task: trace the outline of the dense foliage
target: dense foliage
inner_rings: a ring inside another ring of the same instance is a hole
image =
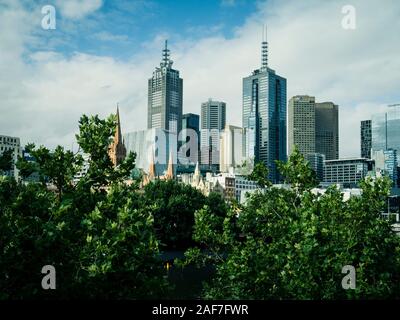
[[[106,119],[84,116],[79,120],[79,132],[76,136],[81,151],[87,155],[88,170],[78,182],[74,178],[83,167],[83,157],[59,146],[52,151],[43,146],[37,147],[33,144],[27,144],[26,149],[33,161],[20,158],[16,166],[24,179],[36,173],[39,182],[25,184],[6,177],[0,177],[0,299],[45,298],[81,298],[126,299],[167,297],[173,287],[167,280],[167,274],[161,256],[163,250],[186,249],[191,245],[195,211],[205,206],[212,207],[215,215],[224,216],[227,210],[224,200],[216,193],[206,197],[198,190],[174,181],[154,181],[140,191],[137,179],[128,185],[125,181],[131,178],[134,167],[135,155],[130,153],[122,164],[114,167],[108,154],[108,149],[113,137],[116,124],[114,115]],[[41,285],[41,270],[44,265],[52,265],[56,268],[57,290],[42,290]],[[4,153],[0,159],[1,169],[8,170],[12,165],[10,153]]]
[[[13,165],[12,158],[13,151],[14,150],[10,149],[5,151],[0,155],[0,175],[3,171],[4,172],[11,170]]]
[[[192,263],[214,265],[217,271],[214,277],[205,286],[204,297],[220,299],[339,299],[400,298],[400,245],[399,238],[392,230],[389,222],[381,219],[380,215],[389,191],[390,181],[386,179],[368,180],[361,182],[362,193],[361,197],[352,197],[345,202],[341,193],[336,187],[331,187],[322,195],[311,191],[315,185],[315,175],[299,152],[295,150],[287,163],[279,163],[278,167],[286,182],[291,182],[291,188],[282,188],[270,187],[251,196],[250,201],[244,206],[239,206],[230,210],[225,219],[212,214],[207,208],[196,212],[194,239],[206,246],[208,250],[193,248],[186,252],[186,264]],[[347,265],[353,265],[356,271],[356,288],[345,290],[342,286],[342,268]],[[259,181],[265,177],[265,170],[257,168],[263,175]]]
[[[159,239],[166,249],[187,249],[192,243],[192,236],[194,221],[194,212],[206,206],[212,207],[214,214],[221,216],[226,214],[227,208],[220,194],[212,193],[207,197],[202,194],[199,190],[195,189],[190,186],[179,183],[173,180],[162,181],[158,180],[153,183],[147,185],[144,190],[144,206],[151,207],[154,216],[156,233]]]
[[[266,179],[268,171],[263,164],[257,163],[249,177],[263,189],[251,195],[245,206],[233,202],[229,208],[219,194],[212,193],[207,197],[194,188],[171,180],[165,181],[156,180],[139,191],[139,180],[127,185],[126,180],[131,177],[136,155],[130,153],[122,164],[114,167],[107,153],[116,125],[114,116],[104,119],[82,116],[79,123],[79,133],[76,137],[81,150],[88,156],[88,170],[79,181],[74,181],[75,174],[82,169],[83,157],[61,147],[51,150],[31,144],[26,147],[34,161],[19,159],[17,166],[23,178],[35,173],[40,182],[25,184],[0,175],[0,299],[65,299],[78,298],[133,299],[168,298],[174,285],[169,282],[162,258],[163,251],[188,249],[183,264],[207,265],[207,270],[215,270],[210,280],[204,285],[203,298],[234,299],[329,299],[400,298],[400,252],[399,237],[392,231],[390,222],[379,218],[390,188],[390,181],[386,179],[367,179],[361,182],[362,194],[345,201],[340,191],[333,186],[321,195],[313,191],[316,181],[314,173],[296,149],[286,163],[277,163],[280,172],[289,188],[276,188]],[[52,265],[56,268],[57,290],[43,290],[41,286],[42,275],[41,270],[44,265]],[[342,267],[350,264],[356,268],[356,288],[347,290],[342,287]],[[12,167],[12,157],[6,152],[0,159],[0,170],[5,171]]]
[[[116,125],[114,115],[105,120],[94,117],[82,116],[80,123],[80,133],[77,137],[80,147],[89,157],[89,171],[77,184],[73,183],[73,178],[82,165],[82,157],[60,147],[51,152],[45,147],[28,146],[29,152],[36,161],[29,162],[21,158],[17,165],[23,176],[28,176],[34,172],[39,174],[40,182],[28,184],[17,183],[12,179],[0,176],[0,299],[38,298],[155,298],[164,296],[168,289],[163,263],[159,259],[159,242],[156,237],[153,226],[153,216],[150,208],[140,206],[136,183],[129,186],[122,181],[129,176],[134,166],[134,155],[130,154],[120,166],[114,168],[107,153]],[[52,265],[56,268],[57,290],[42,290],[41,285],[41,270],[44,265]],[[49,183],[57,187],[55,192],[48,189]]]

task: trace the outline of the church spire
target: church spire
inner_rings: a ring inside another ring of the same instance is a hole
[[[155,171],[154,155],[154,151],[152,147],[152,149],[151,156],[152,154],[151,162],[149,167],[149,171],[148,175],[150,180],[153,180],[154,179],[156,174]]]
[[[121,141],[122,142],[121,124],[120,123],[119,106],[118,102],[117,104],[117,111],[116,116],[117,126],[115,134],[115,138],[114,139],[117,144]]]
[[[121,129],[121,126],[119,112],[119,106],[117,103],[116,124],[116,130],[115,132],[113,141],[109,149],[109,155],[114,166],[118,165],[125,159],[127,151],[123,141]]]
[[[268,51],[267,32],[267,25],[265,24],[263,25],[262,42],[261,61],[261,70],[263,71],[267,70],[268,64]]]
[[[172,179],[174,178],[173,167],[173,163],[172,152],[170,152],[169,161],[166,175],[166,179]]]

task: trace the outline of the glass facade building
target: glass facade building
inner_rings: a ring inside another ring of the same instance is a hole
[[[307,161],[308,161],[311,168],[315,171],[316,175],[317,178],[319,182],[322,182],[324,178],[324,167],[325,155],[318,153],[308,153],[306,157]]]
[[[375,151],[393,149],[397,151],[398,155],[400,151],[400,106],[394,106],[388,108],[387,112],[379,113],[373,115],[371,119],[371,133],[372,139],[371,148]]]
[[[375,164],[375,170],[382,173],[384,175],[388,176],[393,182],[396,187],[398,183],[398,170],[397,165],[398,161],[397,154],[397,150],[391,149],[387,150],[382,150],[372,151],[372,158]]]
[[[286,139],[286,79],[276,74],[275,71],[263,65],[261,69],[255,70],[250,76],[243,78],[243,100],[242,125],[246,133],[246,145],[244,149],[246,159],[253,162],[263,161],[269,169],[269,179],[275,183],[281,180],[277,171],[275,160],[279,160],[286,161],[287,156]]]
[[[200,148],[200,117],[198,114],[189,113],[182,115],[182,136],[178,138],[189,145],[188,146],[184,145],[180,151],[183,153],[182,156],[188,159],[189,164],[195,165],[199,160]],[[196,149],[192,150],[193,145],[196,145]],[[194,139],[194,141],[190,140]]]
[[[315,103],[315,141],[316,145],[315,148],[315,152],[319,153],[324,154],[327,160],[339,159],[339,136],[338,113],[338,106],[331,102],[324,102],[320,103]]]

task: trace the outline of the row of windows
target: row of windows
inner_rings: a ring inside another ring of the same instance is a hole
[[[12,150],[16,151],[15,148],[16,147],[10,146],[11,147],[5,146],[1,146],[0,149],[0,151],[5,151]]]
[[[17,138],[2,136],[0,136],[0,144],[1,142],[6,143],[19,143],[19,139]]]

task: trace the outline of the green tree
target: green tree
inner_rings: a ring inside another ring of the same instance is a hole
[[[190,186],[179,183],[173,180],[157,180],[145,186],[143,199],[145,207],[152,207],[155,222],[154,225],[156,230],[157,236],[166,249],[178,249],[187,248],[192,242],[192,236],[194,221],[194,215],[195,211],[202,208],[208,202],[207,198],[198,190]],[[215,208],[218,214],[222,214],[225,209],[223,199],[212,194],[212,198],[215,203]]]
[[[5,151],[0,155],[0,173],[12,170],[13,164],[13,151],[14,150],[10,149]]]
[[[295,151],[290,157],[287,164],[279,163],[278,167],[283,178],[293,186],[289,189],[270,187],[264,191],[253,194],[246,205],[230,211],[224,219],[217,218],[210,210],[199,210],[195,216],[194,238],[209,250],[205,251],[194,248],[187,251],[185,264],[213,264],[216,269],[216,275],[204,286],[204,297],[220,299],[344,299],[399,298],[399,278],[400,272],[399,239],[391,229],[390,223],[379,217],[389,191],[390,182],[386,179],[366,180],[361,182],[362,195],[344,202],[341,192],[334,187],[330,187],[324,194],[317,194],[312,190],[315,183],[314,176],[301,154]],[[345,274],[341,274],[344,265],[353,265],[356,270],[356,289],[344,290],[340,284]]]
[[[262,188],[263,188],[267,187],[271,185],[271,183],[268,179],[268,169],[264,163],[265,162],[257,162],[254,166],[253,170],[252,171],[248,176],[248,180],[251,180],[257,182],[258,186]]]
[[[228,207],[220,194],[215,193],[211,193],[206,197],[198,190],[188,185],[183,184],[173,180],[156,180],[144,187],[143,202],[143,206],[151,208],[154,216],[154,224],[158,238],[166,249],[178,249],[187,248],[193,243],[192,238],[195,212],[205,206],[209,207],[215,215],[222,217],[226,215]]]
[[[40,182],[44,184],[49,183],[53,184],[56,188],[59,202],[61,201],[63,193],[71,190],[74,176],[78,173],[82,166],[83,160],[82,155],[74,155],[72,151],[66,150],[61,146],[57,146],[53,152],[43,146],[36,149],[35,144],[30,144],[26,146],[27,152],[36,160],[32,162],[22,158],[18,159],[17,166],[21,171],[24,178],[29,176],[34,172],[39,173]]]
[[[76,136],[80,147],[89,157],[89,172],[76,185],[72,179],[82,163],[82,157],[60,147],[51,152],[44,147],[37,148],[32,144],[27,146],[35,161],[30,162],[19,159],[19,167],[24,176],[37,172],[42,182],[28,184],[18,183],[12,179],[0,177],[0,298],[7,299],[39,298],[52,299],[89,298],[158,298],[168,293],[168,287],[162,263],[159,259],[159,245],[154,229],[151,208],[143,207],[137,188],[137,183],[127,186],[123,180],[129,177],[134,165],[135,155],[131,154],[117,167],[113,166],[108,155],[108,150],[116,125],[114,115],[105,120],[94,117],[81,116],[80,125],[80,133]],[[54,265],[57,273],[57,290],[42,290],[41,285],[41,268],[47,264]],[[56,193],[48,189],[49,182],[56,186]]]

